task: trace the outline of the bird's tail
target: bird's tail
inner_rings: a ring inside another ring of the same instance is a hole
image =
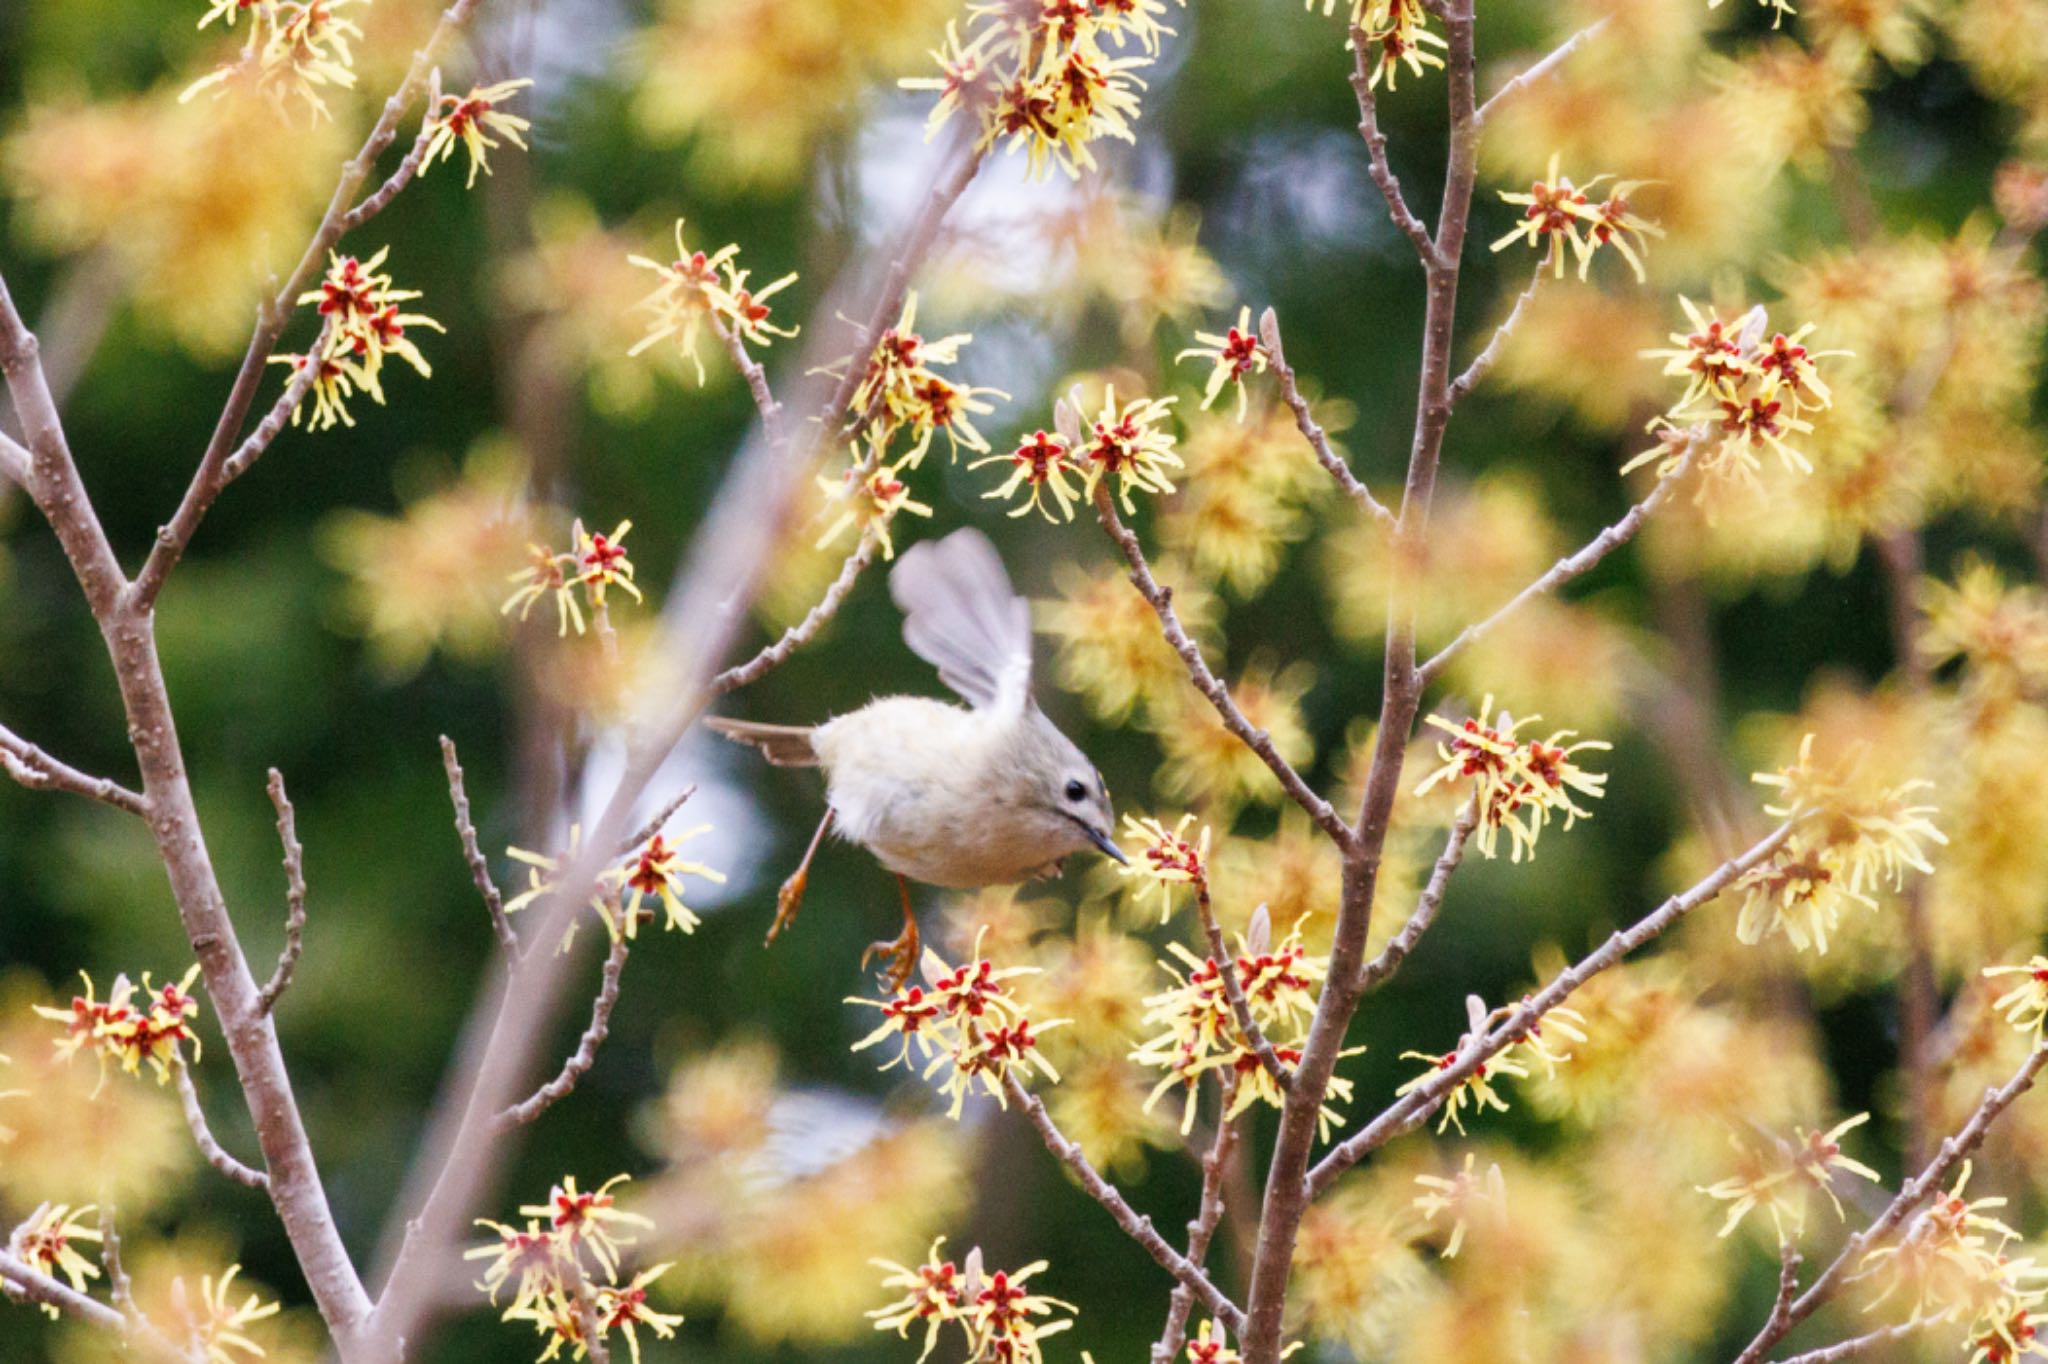
[[[712,716],[703,721],[709,729],[733,741],[752,745],[760,749],[772,765],[790,767],[813,767],[819,765],[819,758],[813,745],[813,728],[769,724]]]

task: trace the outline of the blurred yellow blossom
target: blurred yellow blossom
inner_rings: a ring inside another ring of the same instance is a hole
[[[1226,727],[1207,699],[1186,686],[1167,704],[1148,714],[1147,726],[1157,735],[1165,758],[1154,779],[1161,793],[1180,801],[1206,803],[1218,821],[1245,803],[1271,804],[1281,798],[1279,783],[1261,758]],[[1316,678],[1312,665],[1298,663],[1276,670],[1269,661],[1254,658],[1231,686],[1232,699],[1253,728],[1267,734],[1275,751],[1291,764],[1304,765],[1314,757],[1314,742],[1302,714],[1302,701]]]
[[[1101,569],[1090,571],[1063,558],[1053,565],[1053,581],[1058,597],[1036,604],[1037,627],[1058,641],[1058,676],[1062,686],[1079,693],[1098,719],[1121,720],[1141,704],[1174,710],[1187,686],[1186,667],[1162,636],[1160,623],[1153,610],[1120,573]],[[1210,639],[1220,615],[1216,599],[1177,557],[1166,557],[1152,564],[1155,579],[1171,587],[1176,615],[1197,640]]]

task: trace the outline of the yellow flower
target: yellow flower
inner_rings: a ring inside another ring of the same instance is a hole
[[[403,304],[421,296],[419,291],[394,288],[392,276],[379,270],[390,250],[386,246],[364,261],[330,252],[330,267],[319,287],[300,294],[297,303],[314,305],[329,327],[321,358],[347,358],[353,367],[347,377],[381,405],[385,402],[379,377],[386,355],[396,355],[423,377],[431,377],[431,367],[406,332],[409,326],[444,331],[440,324],[426,315],[401,311]],[[323,368],[319,382],[328,381]]]
[[[1608,176],[1597,176],[1583,188],[1574,185],[1570,179],[1558,175],[1559,155],[1553,153],[1544,177],[1532,183],[1528,193],[1499,191],[1499,198],[1507,204],[1527,206],[1515,228],[1492,243],[1495,253],[1520,240],[1526,240],[1532,247],[1549,252],[1545,260],[1553,265],[1555,278],[1563,278],[1567,244],[1572,255],[1585,259],[1590,254],[1586,240],[1580,233],[1581,227],[1597,221],[1598,211],[1591,207],[1585,191]]]
[[[594,1295],[595,1313],[600,1334],[616,1330],[623,1332],[634,1364],[640,1364],[641,1356],[637,1329],[644,1325],[659,1339],[672,1339],[685,1318],[681,1314],[660,1312],[649,1305],[647,1287],[673,1267],[671,1263],[663,1263],[642,1271],[625,1285],[607,1285],[597,1288]]]
[[[1172,908],[1171,887],[1176,884],[1193,884],[1199,893],[1206,894],[1206,872],[1210,842],[1210,828],[1203,826],[1193,843],[1185,838],[1186,830],[1196,816],[1185,813],[1170,832],[1155,818],[1138,818],[1125,814],[1126,834],[1144,841],[1144,845],[1136,860],[1117,869],[1120,876],[1142,878],[1149,886],[1157,886],[1161,893],[1161,923],[1170,917]]]
[[[739,247],[731,243],[711,255],[686,248],[682,234],[684,219],[678,218],[674,226],[676,257],[667,265],[636,254],[628,257],[630,264],[655,272],[660,283],[635,306],[654,315],[644,336],[627,351],[634,356],[673,336],[682,355],[692,363],[700,386],[707,380],[698,344],[705,319],[732,306],[719,273],[738,255]]]
[[[1127,515],[1136,513],[1130,494],[1136,488],[1161,495],[1175,491],[1166,469],[1182,467],[1182,460],[1174,451],[1174,436],[1162,427],[1176,398],[1134,399],[1119,408],[1113,384],[1105,388],[1103,404],[1077,454],[1084,470],[1084,494],[1092,498],[1097,484],[1112,475],[1118,479],[1117,495]]]
[[[822,475],[816,481],[829,498],[848,505],[817,539],[816,547],[822,549],[834,543],[849,529],[857,528],[864,533],[872,532],[880,543],[885,561],[894,559],[894,545],[890,527],[899,512],[929,518],[932,514],[931,505],[912,499],[901,472],[916,461],[908,457],[894,465],[879,465],[862,477],[857,450],[852,465],[838,481]]]
[[[280,1312],[279,1302],[263,1303],[258,1293],[250,1292],[239,1306],[231,1305],[228,1295],[241,1267],[233,1264],[221,1276],[203,1275],[196,1310],[189,1304],[186,1310],[186,1333],[204,1347],[207,1364],[243,1364],[244,1359],[262,1358],[266,1351],[246,1333],[248,1327]]]
[[[911,1325],[922,1322],[925,1329],[919,1364],[929,1357],[943,1325],[962,1320],[965,1289],[958,1267],[951,1261],[939,1258],[944,1236],[933,1240],[924,1263],[912,1268],[882,1259],[871,1263],[890,1272],[882,1279],[882,1287],[906,1290],[900,1299],[865,1314],[873,1320],[875,1330],[892,1330],[906,1340]]]
[[[1465,1132],[1462,1110],[1471,1105],[1476,1115],[1492,1109],[1506,1113],[1510,1107],[1493,1084],[1500,1075],[1527,1079],[1529,1072],[1508,1049],[1480,1064],[1451,1090],[1444,1100],[1438,1132],[1454,1126],[1462,1136]],[[1439,1055],[1405,1050],[1400,1059],[1426,1062],[1428,1068],[1396,1089],[1397,1097],[1427,1085],[1439,1071],[1448,1070],[1459,1060],[1460,1049]]]
[[[501,145],[489,136],[493,131],[524,151],[528,149],[522,135],[532,127],[528,120],[504,112],[499,106],[533,81],[529,79],[512,79],[473,89],[463,96],[442,95],[439,106],[427,113],[428,140],[418,171],[423,176],[436,162],[450,159],[459,143],[466,151],[470,162],[466,187],[473,187],[478,170],[489,173],[487,152]]]
[[[546,1203],[519,1207],[521,1217],[542,1219],[561,1240],[565,1252],[572,1254],[579,1248],[587,1249],[608,1277],[615,1277],[621,1249],[636,1244],[632,1239],[621,1236],[615,1228],[627,1226],[651,1228],[653,1224],[646,1218],[620,1209],[611,1190],[630,1179],[624,1173],[613,1177],[593,1191],[580,1191],[572,1174],[551,1188]]]
[[[1591,814],[1573,800],[1573,792],[1597,798],[1605,795],[1605,774],[1588,772],[1572,760],[1578,752],[1608,750],[1611,744],[1590,739],[1567,744],[1574,731],[1557,730],[1546,740],[1521,740],[1515,731],[1538,717],[1510,718],[1505,711],[1489,722],[1493,698],[1488,695],[1478,715],[1457,725],[1432,713],[1425,722],[1453,737],[1436,745],[1441,764],[1415,790],[1420,796],[1441,782],[1470,780],[1480,817],[1474,843],[1486,857],[1495,857],[1500,829],[1507,829],[1511,842],[1511,861],[1532,853],[1539,836],[1552,814],[1562,814],[1568,830],[1576,819]]]
[[[1191,356],[1210,359],[1214,366],[1205,384],[1202,409],[1206,411],[1212,406],[1226,384],[1235,385],[1238,399],[1238,418],[1241,422],[1246,415],[1248,399],[1243,379],[1247,373],[1265,373],[1271,360],[1263,344],[1251,330],[1249,306],[1242,306],[1236,323],[1223,334],[1197,331],[1194,337],[1199,345],[1182,350],[1176,357],[1176,362]]]
[[[1762,1205],[1769,1214],[1780,1246],[1799,1237],[1803,1231],[1807,1194],[1814,1189],[1825,1194],[1839,1219],[1846,1215],[1832,1185],[1837,1169],[1877,1183],[1880,1178],[1875,1170],[1841,1153],[1840,1136],[1868,1120],[1868,1112],[1851,1116],[1822,1134],[1795,1127],[1795,1141],[1787,1144],[1767,1137],[1764,1144],[1750,1144],[1731,1132],[1729,1139],[1742,1164],[1738,1174],[1697,1190],[1731,1205],[1718,1235],[1729,1236],[1752,1209]]]
[[[624,933],[633,938],[642,901],[650,896],[657,897],[663,905],[669,927],[689,934],[702,920],[684,904],[680,887],[684,875],[692,875],[724,885],[725,875],[703,863],[683,860],[659,833],[625,864],[611,873],[622,885]],[[711,826],[703,825],[683,833],[677,841],[684,841],[708,831]]]
[[[487,1294],[494,1307],[505,1284],[514,1284],[513,1298],[503,1318],[508,1320],[529,1311],[558,1290],[571,1259],[568,1245],[552,1230],[543,1230],[539,1222],[529,1218],[522,1229],[487,1219],[477,1219],[476,1225],[493,1232],[495,1242],[464,1251],[464,1260],[489,1259],[477,1288]]]
[[[45,1203],[15,1228],[7,1243],[10,1255],[32,1268],[52,1277],[62,1276],[76,1292],[87,1292],[87,1281],[100,1278],[100,1270],[77,1249],[77,1242],[99,1242],[102,1238],[96,1224],[88,1224],[85,1219],[97,1210],[92,1204],[73,1210],[69,1205]],[[45,1305],[43,1310],[54,1320],[62,1315],[56,1306]]]
[[[1476,1208],[1490,1209],[1496,1217],[1505,1211],[1506,1190],[1504,1177],[1498,1163],[1490,1163],[1483,1177],[1474,1173],[1475,1154],[1468,1151],[1459,1172],[1447,1177],[1425,1173],[1417,1175],[1414,1182],[1426,1191],[1413,1199],[1413,1208],[1432,1226],[1439,1214],[1449,1213],[1453,1219],[1451,1233],[1442,1250],[1444,1259],[1454,1259],[1462,1247],[1468,1220]]]
[[[1009,463],[1012,467],[1008,480],[983,494],[984,499],[1009,499],[1021,489],[1028,493],[1008,515],[1019,518],[1037,510],[1048,522],[1072,521],[1077,493],[1067,479],[1080,471],[1065,440],[1041,429],[1033,433],[1008,454],[992,454],[968,464],[970,470],[993,464]],[[1049,491],[1058,514],[1042,498]]]
[[[885,449],[899,431],[909,428],[914,440],[902,463],[914,468],[922,461],[934,432],[944,428],[955,455],[960,447],[987,453],[989,445],[973,425],[970,416],[994,411],[978,394],[1008,397],[995,390],[957,384],[936,373],[931,366],[957,364],[961,347],[973,339],[963,332],[929,340],[914,330],[919,298],[913,290],[906,296],[899,320],[876,340],[851,400],[851,411],[865,424],[871,444]]]
[[[1368,88],[1377,88],[1383,80],[1389,92],[1396,88],[1399,68],[1404,63],[1416,78],[1424,76],[1427,67],[1443,68],[1446,62],[1431,48],[1448,50],[1448,41],[1428,28],[1424,0],[1354,0],[1353,15],[1359,38],[1378,51]]]
[[[67,1060],[90,1045],[103,1067],[111,1060],[129,1074],[138,1074],[144,1060],[152,1066],[159,1084],[167,1083],[174,1070],[187,1064],[182,1048],[189,1041],[193,1047],[193,1059],[197,1060],[202,1046],[190,1024],[199,1007],[189,991],[201,968],[195,963],[177,984],[155,987],[148,972],[143,975],[140,993],[126,975],[117,976],[105,1001],[96,1000],[91,977],[81,972],[86,987],[84,996],[75,996],[67,1010],[35,1005],[37,1015],[66,1024],[65,1035],[55,1043],[55,1054]]]
[[[2012,1027],[2040,1038],[2048,1013],[2048,957],[2035,954],[2025,965],[2008,965],[1984,968],[1980,974],[1988,979],[2006,975],[2020,975],[2022,979],[2019,984],[1999,996],[1991,1006],[2003,1013]]]
[[[257,8],[250,34],[237,58],[187,86],[179,97],[181,104],[210,88],[218,99],[236,85],[262,92],[282,114],[295,96],[317,121],[332,118],[322,93],[325,88],[352,90],[356,84],[352,43],[363,38],[361,27],[338,11],[369,0],[265,0]]]
[[[1057,1312],[1077,1312],[1073,1304],[1031,1290],[1025,1282],[1048,1267],[1048,1262],[1041,1259],[1014,1271],[997,1271],[968,1285],[964,1322],[973,1359],[1007,1360],[1010,1364],[1043,1364],[1042,1339],[1073,1326],[1071,1317],[1054,1321],[1041,1320]]]
[[[605,607],[607,586],[616,586],[637,601],[645,600],[633,580],[634,569],[621,543],[633,524],[623,519],[610,534],[586,532],[579,520],[573,527],[574,557],[577,570],[576,580],[583,585],[594,609]]]
[[[524,621],[535,603],[551,595],[555,602],[560,622],[558,635],[566,637],[573,622],[577,634],[585,633],[585,621],[573,590],[574,580],[568,570],[577,564],[576,555],[556,552],[544,545],[530,544],[527,566],[509,576],[508,580],[516,585],[514,592],[506,598],[500,609],[502,614],[509,614],[517,607],[520,620]]]

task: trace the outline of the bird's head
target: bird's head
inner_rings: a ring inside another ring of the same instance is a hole
[[[1024,745],[1025,796],[1030,805],[1065,837],[1065,852],[1091,846],[1120,863],[1129,861],[1113,839],[1114,817],[1109,793],[1101,773],[1071,741],[1033,708],[1029,713],[1031,741]]]

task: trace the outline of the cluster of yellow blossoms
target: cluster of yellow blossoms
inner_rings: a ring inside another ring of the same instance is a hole
[[[1912,803],[1912,794],[1931,784],[1921,780],[1885,787],[1860,778],[1857,760],[1825,765],[1814,758],[1812,734],[1803,740],[1795,763],[1779,772],[1755,774],[1754,781],[1781,790],[1780,804],[1764,806],[1769,815],[1796,822],[1791,834],[1769,859],[1746,872],[1736,884],[1744,895],[1737,933],[1744,943],[1754,943],[1771,933],[1783,933],[1796,950],[1825,952],[1844,905],[1851,902],[1875,909],[1871,892],[1881,884],[1900,890],[1907,871],[1930,872],[1924,845],[1949,841],[1930,821],[1934,807]]]
[[[591,608],[602,622],[608,609],[606,590],[615,586],[638,602],[644,599],[634,580],[634,568],[622,543],[632,524],[630,520],[621,521],[610,534],[587,532],[579,519],[571,528],[572,550],[560,553],[545,545],[530,544],[528,565],[510,576],[515,589],[502,605],[501,614],[516,611],[523,622],[536,602],[552,596],[559,619],[558,635],[567,636],[572,626],[579,636],[586,631],[585,616],[576,594],[580,587]]]
[[[208,10],[197,23],[202,30],[218,18],[230,29],[244,12],[251,16],[250,30],[237,57],[190,85],[180,97],[183,102],[210,88],[218,93],[231,82],[246,82],[284,110],[295,97],[315,119],[331,117],[322,92],[326,88],[349,90],[355,87],[353,42],[362,39],[362,29],[340,11],[367,4],[369,0],[208,0]]]
[[[660,1263],[620,1283],[621,1252],[636,1242],[620,1233],[620,1227],[653,1228],[649,1220],[619,1208],[612,1190],[629,1177],[622,1173],[594,1190],[580,1191],[573,1175],[552,1187],[546,1203],[520,1206],[521,1227],[479,1218],[478,1225],[494,1233],[493,1242],[465,1252],[465,1259],[489,1261],[477,1286],[495,1306],[508,1283],[513,1294],[500,1319],[529,1322],[544,1341],[540,1361],[556,1360],[566,1348],[579,1360],[590,1356],[592,1344],[622,1334],[635,1364],[640,1360],[639,1328],[646,1327],[659,1339],[671,1339],[684,1317],[652,1308],[647,1289],[672,1266]]]
[[[1817,1190],[1826,1195],[1839,1220],[1845,1215],[1832,1183],[1837,1169],[1877,1183],[1878,1172],[1842,1153],[1840,1139],[1845,1133],[1869,1120],[1869,1113],[1856,1114],[1823,1133],[1796,1128],[1793,1142],[1785,1142],[1766,1135],[1762,1142],[1750,1142],[1731,1132],[1729,1140],[1738,1157],[1738,1172],[1698,1191],[1730,1205],[1719,1234],[1724,1237],[1732,1233],[1750,1211],[1760,1206],[1768,1212],[1781,1247],[1803,1233],[1808,1195]]]
[[[296,302],[315,305],[324,325],[313,352],[271,356],[271,363],[288,365],[295,378],[312,368],[313,374],[307,391],[314,400],[309,429],[326,431],[338,424],[354,425],[346,404],[358,392],[366,393],[381,406],[385,401],[380,375],[386,357],[397,356],[424,378],[431,377],[432,368],[406,332],[411,327],[445,330],[432,317],[404,311],[402,305],[420,297],[420,291],[395,288],[392,276],[379,270],[390,250],[387,246],[366,260],[330,253],[330,267],[319,287],[303,293]],[[292,410],[293,425],[302,421],[303,400]]]
[[[1546,254],[1555,278],[1563,278],[1568,247],[1578,261],[1579,279],[1586,280],[1594,256],[1601,247],[1612,246],[1627,260],[1639,283],[1646,278],[1642,257],[1649,236],[1662,236],[1661,228],[1632,212],[1629,198],[1644,182],[1624,181],[1614,184],[1599,203],[1592,202],[1587,192],[1609,176],[1602,174],[1580,187],[1559,174],[1559,157],[1553,153],[1544,179],[1533,182],[1528,192],[1499,192],[1503,202],[1526,207],[1523,218],[1512,230],[1491,244],[1495,253],[1522,239]]]
[[[723,885],[726,875],[706,864],[681,858],[676,845],[709,831],[711,825],[701,825],[684,832],[673,841],[659,833],[620,862],[602,871],[590,901],[612,940],[635,938],[641,917],[652,913],[643,907],[650,898],[661,903],[667,928],[689,934],[702,922],[683,899],[684,876],[693,876]],[[508,856],[528,869],[528,885],[504,905],[508,914],[523,910],[557,888],[555,878],[579,856],[581,840],[581,826],[572,826],[568,847],[558,857],[510,846]],[[576,932],[573,923],[560,944],[565,950]]]
[[[1550,1033],[1576,1043],[1586,1043],[1585,1018],[1569,1006],[1556,1005],[1530,1024],[1524,1035],[1483,1062],[1457,1083],[1445,1098],[1437,1131],[1453,1128],[1464,1134],[1463,1110],[1472,1108],[1475,1116],[1488,1110],[1509,1111],[1508,1102],[1493,1085],[1500,1077],[1530,1078],[1532,1064],[1554,1079],[1558,1066],[1572,1059],[1572,1053],[1559,1049]],[[1503,1006],[1485,1014],[1476,998],[1467,1002],[1472,1015],[1471,1030],[1452,1051],[1440,1054],[1404,1050],[1401,1059],[1425,1062],[1426,1069],[1397,1088],[1398,1097],[1428,1086],[1438,1073],[1452,1069],[1484,1030],[1508,1017],[1517,1006]]]
[[[1135,73],[1155,61],[1161,38],[1173,32],[1158,21],[1167,9],[1159,0],[977,0],[969,5],[969,38],[963,43],[954,25],[949,25],[944,48],[931,53],[942,75],[900,81],[905,88],[939,92],[927,129],[933,133],[961,110],[980,128],[976,146],[985,149],[1003,141],[1007,150],[1024,149],[1031,176],[1041,177],[1055,164],[1073,179],[1097,164],[1089,145],[1105,136],[1134,142],[1131,123],[1138,115],[1143,80]],[[1121,53],[1134,42],[1139,50],[1128,56],[1109,56],[1108,47]]]
[[[149,1062],[160,1084],[168,1081],[176,1068],[185,1065],[184,1044],[191,1043],[195,1060],[202,1046],[190,1023],[198,1014],[198,1003],[189,991],[200,970],[195,963],[178,983],[155,987],[145,971],[139,991],[126,975],[117,976],[105,1001],[96,998],[91,977],[82,973],[86,993],[74,997],[68,1009],[35,1005],[38,1015],[66,1024],[65,1035],[56,1044],[58,1054],[67,1060],[88,1048],[96,1053],[103,1067],[111,1061],[130,1074],[139,1074],[142,1063]]]
[[[977,1087],[1007,1108],[1009,1081],[1026,1079],[1034,1070],[1056,1082],[1060,1076],[1040,1049],[1040,1034],[1065,1024],[1064,1019],[1035,1024],[1005,981],[1038,972],[1034,967],[997,968],[981,954],[980,935],[971,960],[953,968],[928,949],[920,965],[926,983],[907,985],[882,1001],[850,996],[845,1002],[880,1009],[884,1022],[851,1047],[857,1052],[895,1037],[899,1050],[880,1069],[922,1064],[926,1080],[945,1072],[939,1089],[950,1098],[948,1117],[959,1119],[968,1095]]]
[[[1048,1267],[1048,1261],[1039,1260],[1016,1270],[984,1273],[980,1248],[970,1251],[961,1265],[941,1257],[942,1237],[934,1241],[924,1262],[913,1267],[879,1260],[873,1263],[888,1271],[883,1287],[902,1290],[902,1297],[868,1313],[877,1330],[892,1330],[905,1339],[914,1324],[925,1327],[920,1364],[931,1354],[945,1325],[957,1325],[964,1334],[968,1360],[990,1364],[1043,1364],[1042,1339],[1073,1326],[1072,1316],[1053,1319],[1056,1312],[1075,1313],[1074,1305],[1030,1289],[1028,1281]]]
[[[2019,1234],[1991,1213],[2008,1202],[2004,1197],[1964,1198],[1972,1163],[1965,1161],[1952,1186],[1909,1220],[1903,1232],[1893,1243],[1872,1249],[1863,1258],[1859,1274],[1876,1278],[1884,1286],[1871,1304],[1872,1308],[1896,1296],[1910,1300],[1912,1320],[1937,1324],[1965,1324],[1964,1345],[1973,1361],[2008,1364],[2024,1355],[2042,1353],[2039,1309],[2048,1298],[2048,1266],[2006,1253]]]
[[[1575,803],[1573,792],[1596,798],[1604,795],[1605,774],[1587,772],[1572,759],[1582,751],[1610,749],[1610,743],[1594,740],[1570,741],[1574,731],[1557,731],[1544,740],[1518,738],[1517,731],[1540,716],[1513,718],[1504,710],[1489,720],[1494,698],[1486,696],[1478,715],[1457,724],[1432,713],[1426,723],[1452,736],[1437,745],[1441,763],[1416,790],[1418,796],[1445,782],[1471,781],[1476,821],[1474,842],[1484,856],[1495,857],[1501,830],[1508,832],[1513,862],[1532,852],[1542,831],[1553,816],[1562,814],[1566,828],[1591,812]]]
[[[1349,18],[1351,35],[1347,46],[1362,46],[1375,57],[1367,88],[1376,90],[1383,82],[1390,91],[1396,88],[1400,68],[1405,65],[1414,77],[1421,78],[1428,67],[1443,68],[1446,62],[1437,53],[1447,47],[1446,39],[1428,28],[1425,0],[1352,0]],[[1324,15],[1334,13],[1336,0],[1322,0]],[[1307,0],[1308,7],[1313,9],[1317,0]]]
[[[1167,470],[1181,466],[1174,435],[1165,425],[1175,398],[1135,398],[1119,405],[1113,385],[1106,386],[1101,407],[1085,432],[1080,425],[1080,393],[1055,406],[1056,435],[1037,430],[1009,454],[993,454],[968,466],[1007,462],[1013,467],[1009,479],[983,497],[1007,498],[1022,492],[1026,499],[1010,514],[1017,517],[1036,509],[1049,520],[1073,518],[1075,501],[1093,499],[1097,485],[1113,475],[1117,480],[1116,493],[1127,514],[1135,510],[1130,494],[1135,490],[1168,495],[1175,489]],[[1049,491],[1059,511],[1058,518],[1042,499]],[[1080,479],[1078,493],[1069,479]]]
[[[1680,398],[1649,425],[1659,443],[1624,465],[1624,474],[1654,460],[1660,478],[1675,468],[1686,453],[1718,431],[1719,436],[1697,459],[1708,478],[1752,488],[1758,487],[1759,450],[1773,451],[1788,470],[1810,475],[1813,466],[1806,456],[1787,442],[1787,433],[1812,434],[1813,424],[1803,415],[1830,408],[1833,396],[1819,374],[1816,360],[1845,352],[1812,350],[1802,343],[1814,328],[1810,323],[1790,333],[1770,332],[1761,305],[1731,320],[1681,297],[1680,301],[1693,330],[1671,333],[1672,347],[1643,351],[1644,358],[1665,359],[1664,374],[1687,380]]]
[[[629,256],[630,263],[655,273],[660,283],[637,306],[653,316],[645,336],[628,351],[634,356],[672,337],[693,365],[700,385],[707,379],[698,346],[705,321],[759,347],[769,345],[773,337],[794,338],[797,329],[784,329],[771,322],[772,306],[766,300],[796,281],[794,271],[759,289],[748,286],[749,271],[735,266],[740,247],[731,243],[710,254],[689,249],[682,238],[684,219],[677,219],[674,229],[676,256],[666,264],[638,255]]]

